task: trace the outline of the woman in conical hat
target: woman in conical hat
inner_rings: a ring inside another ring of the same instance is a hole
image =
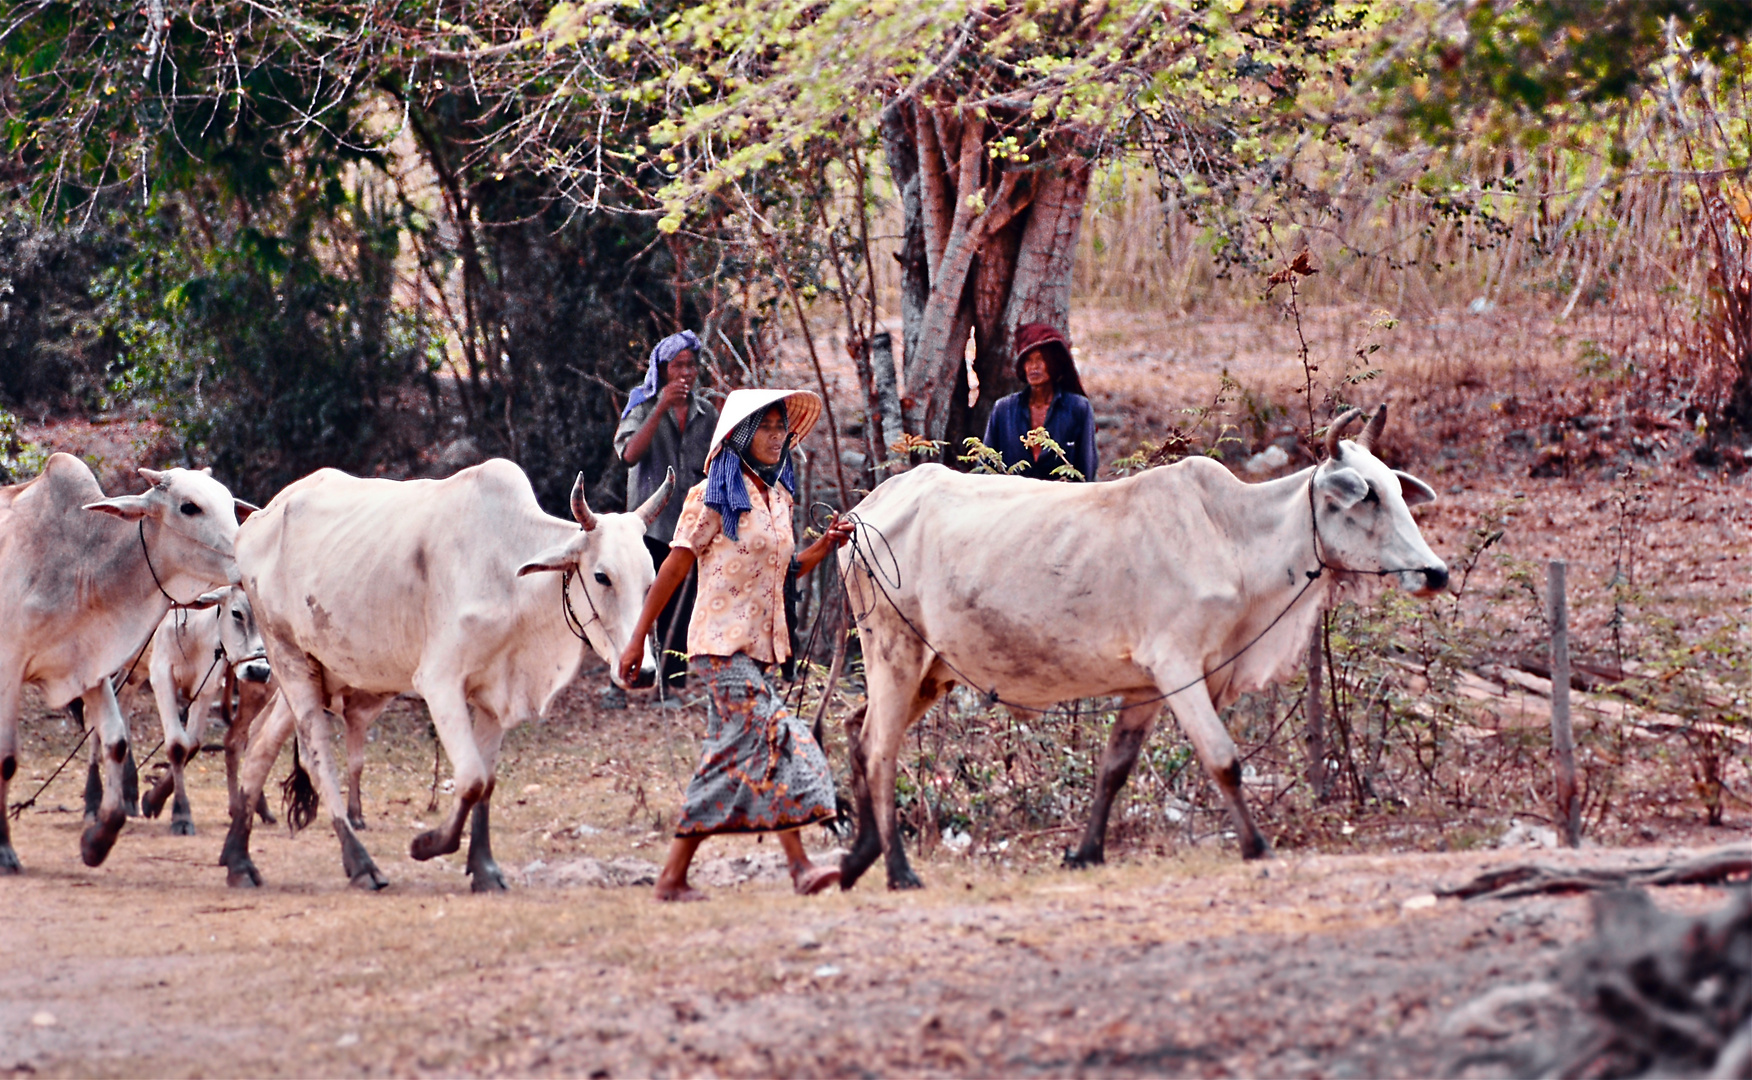
[[[808,574],[851,535],[851,524],[836,520],[819,540],[795,552],[791,448],[811,430],[823,410],[819,397],[802,390],[736,390],[725,400],[708,455],[706,479],[688,491],[667,556],[647,597],[639,623],[619,661],[621,671],[637,674],[650,625],[697,561],[699,570],[696,602],[686,638],[690,674],[707,692],[706,750],[687,791],[675,838],[655,889],[659,900],[704,900],[686,881],[691,858],[706,836],[725,833],[779,832],[798,894],[814,894],[838,882],[838,868],[813,866],[804,850],[797,830],[836,815],[834,782],[825,756],[805,724],[787,711],[767,680],[767,673],[789,656],[790,644],[782,597],[787,569]]]

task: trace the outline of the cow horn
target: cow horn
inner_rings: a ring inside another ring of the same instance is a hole
[[[577,476],[570,494],[570,506],[574,517],[585,531],[591,531],[596,525],[596,517],[588,507],[584,492],[584,477],[581,471]]]
[[[1387,413],[1387,406],[1386,402],[1381,402],[1370,417],[1368,423],[1358,441],[1363,448],[1375,452],[1378,441],[1384,429]]]
[[[1335,460],[1339,454],[1338,442],[1343,435],[1344,430],[1363,416],[1362,410],[1355,408],[1351,408],[1332,421],[1328,429],[1325,442],[1327,457]]]
[[[635,511],[648,528],[663,510],[671,495],[674,487],[675,475],[672,467],[667,472],[665,482]]]

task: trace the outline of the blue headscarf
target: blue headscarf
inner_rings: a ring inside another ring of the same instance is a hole
[[[642,383],[632,391],[621,415],[622,420],[629,415],[636,406],[657,395],[662,379],[662,368],[683,351],[693,351],[697,356],[701,350],[701,342],[691,330],[685,330],[660,340],[651,353],[647,373]]]
[[[795,497],[795,479],[791,453],[795,433],[787,433],[779,462],[770,466],[762,463],[750,453],[751,441],[769,409],[777,409],[781,418],[789,419],[782,400],[745,418],[726,435],[721,448],[708,466],[704,504],[720,513],[724,535],[732,541],[737,540],[740,516],[753,508],[742,471],[744,464],[769,485],[780,483]]]

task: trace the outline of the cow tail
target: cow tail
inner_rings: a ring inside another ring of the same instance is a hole
[[[282,783],[283,809],[291,834],[295,835],[314,821],[319,803],[318,795],[310,776],[304,766],[297,738],[294,735],[294,754],[292,771]]]

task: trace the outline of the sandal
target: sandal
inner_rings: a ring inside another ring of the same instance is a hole
[[[794,889],[797,895],[808,896],[815,895],[826,890],[839,883],[842,871],[836,866],[813,866],[801,876],[794,878]]]

